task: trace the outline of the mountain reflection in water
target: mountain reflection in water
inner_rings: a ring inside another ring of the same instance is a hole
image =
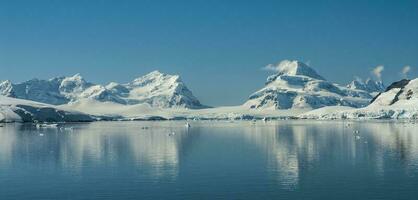
[[[26,199],[64,198],[79,199],[87,198],[100,199],[128,198],[159,199],[193,199],[198,197],[209,198],[214,197],[228,199],[232,198],[247,199],[284,197],[282,198],[317,199],[331,197],[343,199],[371,197],[378,199],[414,199],[418,193],[414,188],[418,187],[418,146],[417,125],[408,123],[378,122],[300,121],[252,122],[243,121],[233,122],[217,122],[211,121],[191,122],[191,128],[186,128],[183,121],[166,122],[102,122],[86,124],[65,124],[74,130],[46,129],[37,129],[29,124],[8,124],[0,129],[0,199]]]

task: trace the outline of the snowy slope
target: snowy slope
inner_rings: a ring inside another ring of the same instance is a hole
[[[12,94],[12,89],[13,87],[11,82],[9,81],[2,81],[4,82],[0,82],[0,95],[7,96],[11,96]]]
[[[178,75],[170,75],[161,73],[158,71],[154,71],[142,77],[136,79],[130,83],[123,85],[130,91],[126,99],[128,100],[128,104],[147,103],[154,107],[161,107],[165,108],[172,107],[199,108],[203,107],[199,101],[186,86]]]
[[[375,97],[370,105],[364,108],[356,109],[348,109],[336,108],[334,109],[324,108],[316,110],[299,115],[300,118],[323,119],[329,119],[333,118],[342,119],[412,119],[418,119],[418,79],[410,80],[404,80],[399,81],[392,84],[382,93]]]
[[[49,104],[57,105],[61,105],[69,103],[73,103],[83,99],[92,99],[101,102],[111,102],[128,105],[147,103],[153,107],[164,107],[201,108],[205,107],[199,101],[185,85],[178,75],[169,75],[155,71],[126,84],[120,84],[112,82],[105,86],[90,83],[86,81],[78,74],[71,77],[61,77],[48,80],[43,80],[35,79],[21,83],[13,84],[9,81],[0,82],[0,94],[5,96],[36,101]]]
[[[63,109],[58,109],[51,105],[44,104],[31,101],[18,99],[2,96],[0,94],[0,122],[82,122],[93,121],[93,118],[88,115],[84,114],[80,112]]]
[[[71,104],[60,105],[59,108],[66,109],[76,110],[91,114],[92,115],[105,117],[106,119],[139,120],[162,119],[196,119],[225,120],[248,119],[264,119],[262,118],[273,119],[292,118],[309,110],[305,109],[275,110],[261,110],[253,109],[243,106],[235,106],[211,108],[199,109],[175,108],[160,108],[152,107],[148,104],[123,105],[121,104],[110,102],[100,102],[89,99],[85,99]]]
[[[368,92],[361,90],[347,88],[327,81],[310,67],[303,63],[298,61],[292,61],[284,60],[278,66],[278,72],[268,78],[265,87],[251,95],[249,99],[244,105],[250,108],[257,109],[313,109],[328,106],[343,105],[341,106],[362,107],[368,105],[372,97]]]

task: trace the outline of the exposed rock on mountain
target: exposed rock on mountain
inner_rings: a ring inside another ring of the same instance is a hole
[[[371,102],[371,106],[377,105],[382,106],[400,105],[408,104],[414,101],[418,100],[418,94],[417,96],[418,88],[418,79],[410,80],[405,79],[398,81],[391,84],[385,91],[386,92],[381,93],[374,98]]]
[[[324,119],[418,119],[418,79],[410,80],[402,80],[392,84],[383,92],[376,96],[372,101],[370,105],[364,108],[355,109],[351,108],[338,106],[339,107],[330,107],[322,108],[300,115],[301,118]]]
[[[3,96],[0,96],[0,122],[89,122],[95,120],[90,116],[76,111],[59,109],[51,105],[25,100],[12,98]]]

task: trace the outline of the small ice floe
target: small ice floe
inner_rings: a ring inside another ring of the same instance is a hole
[[[43,137],[45,135],[42,133],[40,133],[39,136]]]
[[[361,138],[361,137],[357,135],[358,136],[355,136],[356,141],[357,140],[360,140]]]
[[[191,126],[187,121],[185,125],[186,128],[190,128]]]
[[[60,127],[59,130],[62,131],[73,131],[73,127]]]
[[[73,127],[64,127],[63,130],[66,131],[73,131]]]
[[[174,136],[175,134],[175,132],[171,132],[173,133],[169,133],[168,136]]]
[[[36,128],[58,128],[58,124],[36,124]]]

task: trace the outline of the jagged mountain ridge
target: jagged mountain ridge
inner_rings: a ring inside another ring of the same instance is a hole
[[[373,94],[377,94],[384,91],[386,87],[385,86],[382,81],[375,81],[371,79],[367,79],[366,81],[363,81],[359,79],[355,79],[357,80],[353,80],[351,83],[347,85],[347,89],[348,88],[356,90],[363,90]]]
[[[340,105],[354,107],[363,107],[368,105],[373,96],[366,91],[344,87],[334,83],[328,82],[313,69],[300,61],[293,61],[285,60],[278,64],[277,68],[278,70],[276,74],[268,77],[264,87],[250,96],[248,101],[244,105],[254,109],[266,108],[275,109],[292,109],[296,108],[301,109],[313,109],[328,106]]]
[[[14,84],[9,81],[0,82],[0,94],[5,96],[56,105],[68,104],[87,99],[103,102],[112,102],[120,104],[130,105],[143,103],[147,103],[155,107],[161,107],[166,108],[173,107],[196,108],[200,108],[204,107],[186,86],[178,75],[171,75],[162,73],[158,71],[154,71],[144,76],[140,77],[129,83],[125,84],[120,84],[113,82],[105,86],[91,83],[86,81],[78,74],[71,77],[61,77],[45,80],[33,79],[22,83]]]
[[[73,99],[80,93],[87,88],[93,85],[93,84],[87,82],[78,74],[71,77],[59,77],[46,80],[34,79],[20,83],[14,84],[9,81],[5,81],[0,84],[0,94],[5,96],[14,98],[30,100],[38,102],[56,105],[64,104],[69,102]]]

